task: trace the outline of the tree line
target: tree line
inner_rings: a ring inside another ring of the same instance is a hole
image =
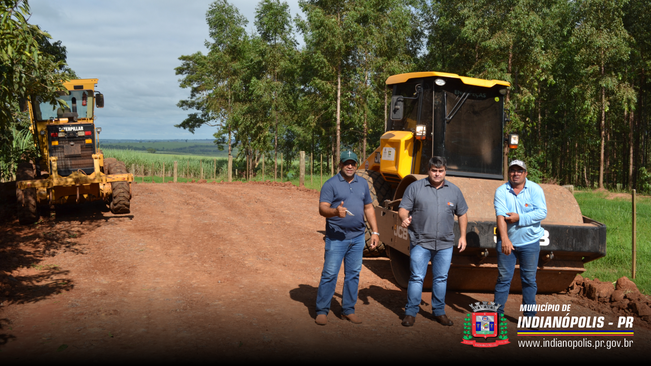
[[[56,99],[56,91],[64,89],[62,81],[77,77],[66,63],[66,49],[60,41],[52,42],[49,34],[36,25],[29,24],[30,8],[26,0],[5,0],[0,3],[0,181],[12,179],[18,161],[33,158],[36,153],[29,130],[29,116],[24,111],[27,98],[38,96],[53,103]]]
[[[530,166],[530,176],[540,181],[591,187],[632,188],[651,193],[649,105],[651,57],[651,2],[635,0],[299,0],[300,14],[291,15],[286,1],[262,0],[257,5],[252,28],[235,5],[225,0],[215,0],[207,9],[205,19],[209,27],[206,52],[179,56],[180,87],[189,89],[189,97],[177,104],[188,111],[188,117],[175,126],[192,131],[203,125],[215,126],[215,141],[231,153],[237,146],[237,158],[246,159],[251,170],[258,165],[263,155],[276,162],[281,152],[285,159],[295,159],[299,151],[331,157],[332,164],[341,149],[351,149],[366,157],[377,147],[385,125],[389,91],[383,82],[392,74],[415,71],[440,71],[481,78],[506,80],[512,83],[505,102],[510,114],[505,131],[519,133],[521,144],[509,157],[525,159]],[[74,74],[65,63],[65,47],[35,25],[28,24],[29,8],[26,0],[7,0],[0,3],[0,129],[1,169],[3,177],[24,150],[16,141],[27,126],[25,115],[20,113],[20,102],[32,94],[53,100],[61,80]]]
[[[651,64],[651,2],[622,0],[299,0],[301,14],[291,16],[288,4],[279,0],[262,0],[257,4],[253,31],[247,31],[247,21],[235,6],[226,0],[216,0],[205,13],[209,31],[208,52],[181,56],[177,74],[182,76],[179,86],[190,89],[190,97],[177,105],[190,111],[187,118],[176,126],[192,131],[203,124],[217,127],[215,137],[229,150],[236,144],[254,167],[263,155],[273,158],[280,152],[291,158],[301,150],[335,157],[342,148],[351,148],[365,157],[377,147],[385,126],[388,91],[383,82],[392,74],[415,71],[442,71],[467,76],[508,81],[512,84],[506,99],[510,117],[505,131],[520,133],[521,144],[510,156],[527,160],[532,176],[542,181],[591,187],[628,188],[651,191],[649,168],[649,72]]]

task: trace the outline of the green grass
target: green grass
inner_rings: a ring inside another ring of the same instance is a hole
[[[219,150],[219,147],[211,140],[174,140],[170,141],[162,140],[110,140],[100,140],[100,146],[102,149],[121,150],[128,150],[142,152],[147,152],[151,150],[160,155],[168,154],[185,155],[198,155],[210,157],[217,157],[226,158],[228,154],[226,150]]]
[[[177,165],[177,182],[197,181],[202,177],[208,181],[227,181],[227,158],[220,158],[212,156],[173,154],[154,154],[136,150],[113,149],[103,148],[102,150],[107,158],[112,157],[124,162],[128,171],[133,173],[136,182],[152,182],[159,183],[172,181],[175,161]],[[291,182],[295,185],[299,186],[299,169],[298,164],[295,160],[289,168],[284,161],[281,172],[280,161],[278,165],[277,182]],[[309,162],[306,166],[305,186],[310,189],[320,190],[321,182],[325,182],[330,177],[329,170],[324,168],[324,172],[321,176],[318,167],[314,167],[314,174],[310,175]],[[274,181],[273,162],[267,159],[263,176],[260,164],[256,169],[256,176],[249,180],[256,181]],[[233,181],[246,181],[242,174],[245,169],[245,162],[234,160],[233,173]],[[163,170],[166,174],[163,179]],[[203,168],[203,175],[200,174]]]
[[[162,176],[155,176],[147,175],[143,176],[137,174],[134,178],[136,183],[167,183],[173,181],[173,177],[169,176],[165,177],[164,182]],[[304,184],[305,188],[312,189],[320,191],[321,185],[319,182],[321,178],[317,175],[312,176],[306,175],[304,179]],[[276,178],[274,181],[273,174],[264,176],[264,181],[289,182],[295,186],[299,186],[299,178],[285,179]],[[226,176],[221,175],[216,178],[204,178],[208,183],[215,182],[226,182],[227,180]],[[194,181],[198,181],[198,177],[191,178],[181,177],[177,177],[177,182],[184,183]],[[258,182],[263,182],[261,176],[258,176],[247,181]],[[248,180],[241,177],[233,177],[233,181],[239,181],[244,182]],[[323,184],[330,176],[323,175]]]
[[[625,276],[634,281],[641,291],[646,294],[651,294],[651,265],[649,261],[651,257],[651,198],[647,196],[637,196],[636,201],[636,249],[636,278],[632,279],[632,199],[628,196],[613,198],[604,192],[580,191],[575,193],[575,197],[581,208],[582,214],[606,225],[607,229],[607,248],[605,257],[586,264],[586,271],[583,277],[613,282],[619,278]]]
[[[321,177],[318,172],[313,175],[306,173],[304,180],[304,184],[305,188],[312,189],[320,191],[322,184],[332,176],[324,173]],[[299,177],[294,177],[290,179],[285,178],[281,181],[285,182],[291,182],[294,186],[299,186],[300,182]],[[274,181],[273,172],[271,172],[271,175],[266,175],[264,181]],[[251,180],[254,181],[262,181],[262,177],[257,177]],[[281,180],[276,179],[277,183]]]
[[[128,170],[138,176],[162,176],[163,169],[169,178],[172,174],[175,161],[177,164],[177,173],[179,177],[191,179],[196,179],[201,176],[201,170],[203,167],[204,178],[215,178],[224,173],[227,165],[227,159],[208,156],[187,155],[177,154],[154,154],[141,151],[103,148],[105,157],[112,157],[124,162],[127,169]]]

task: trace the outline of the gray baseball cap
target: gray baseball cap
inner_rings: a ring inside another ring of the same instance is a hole
[[[518,166],[522,168],[526,171],[527,169],[526,165],[523,161],[519,160],[514,160],[510,162],[509,167],[510,168],[513,166]]]

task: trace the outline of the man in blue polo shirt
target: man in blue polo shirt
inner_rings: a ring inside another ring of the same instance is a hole
[[[454,215],[458,217],[460,233],[458,241],[458,248],[461,253],[466,247],[467,212],[468,207],[462,193],[458,187],[445,179],[446,173],[446,161],[444,157],[434,156],[429,161],[428,177],[414,182],[408,186],[402,198],[398,213],[401,220],[401,227],[409,228],[410,246],[410,275],[407,291],[407,303],[405,307],[405,316],[402,322],[402,326],[413,326],[422,298],[422,289],[429,262],[432,262],[432,307],[433,319],[442,325],[450,326],[454,323],[447,316],[445,310],[445,296],[447,289],[447,280],[452,257],[455,238],[454,233]]]
[[[350,150],[341,153],[339,166],[340,172],[325,182],[320,192],[319,211],[320,215],[326,218],[326,230],[324,264],[316,300],[316,323],[320,325],[326,325],[332,299],[334,295],[339,271],[342,261],[344,262],[344,278],[342,308],[342,316],[353,323],[358,324],[362,322],[355,314],[355,305],[357,301],[359,277],[362,265],[363,253],[365,245],[365,216],[372,230],[370,249],[375,248],[379,241],[379,236],[374,209],[367,181],[363,178],[355,174],[359,162],[356,154]]]
[[[509,165],[509,181],[497,188],[494,197],[494,202],[498,232],[497,252],[498,270],[498,277],[495,288],[494,302],[499,304],[498,313],[503,314],[515,268],[516,262],[519,262],[522,291],[523,304],[536,304],[535,296],[537,291],[536,275],[540,248],[540,240],[544,234],[544,230],[541,226],[541,221],[545,219],[547,214],[546,202],[543,190],[539,185],[528,180],[526,164],[519,160],[513,160]],[[534,316],[536,311],[525,311],[524,316]]]

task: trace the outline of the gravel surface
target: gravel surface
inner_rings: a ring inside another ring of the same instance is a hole
[[[412,328],[401,327],[407,292],[394,283],[388,257],[366,258],[362,269],[356,313],[364,322],[358,326],[340,317],[342,272],[326,327],[315,325],[314,305],[323,259],[324,219],[318,215],[318,192],[285,184],[269,183],[238,183],[134,184],[130,215],[112,215],[103,204],[90,204],[58,209],[35,225],[21,226],[12,218],[0,222],[0,359],[8,364],[24,361],[60,361],[73,363],[129,361],[167,362],[271,361],[324,363],[333,361],[378,362],[442,360],[488,360],[505,356],[547,361],[598,361],[637,360],[650,355],[649,329],[634,318],[633,336],[518,336],[519,294],[512,295],[507,306],[508,344],[484,349],[463,344],[464,327],[475,301],[492,301],[492,293],[447,293],[448,316],[454,321],[453,327],[444,327],[429,318],[431,293],[424,292],[421,312]],[[540,312],[545,316],[605,317],[603,330],[616,330],[618,316],[566,294],[538,295],[538,302],[571,307],[570,311]],[[521,342],[547,340],[547,347],[534,347]],[[603,347],[594,347],[603,340]]]

